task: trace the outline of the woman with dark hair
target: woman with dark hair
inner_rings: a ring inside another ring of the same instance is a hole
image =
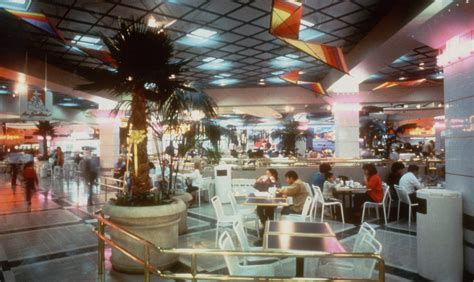
[[[26,201],[30,207],[31,203],[32,194],[36,189],[37,184],[38,186],[38,178],[35,170],[33,161],[30,161],[25,164],[23,172],[23,178],[25,183]]]
[[[256,181],[254,185],[255,188],[260,191],[268,191],[269,188],[274,187],[280,188],[281,187],[280,183],[278,179],[278,172],[274,169],[267,169],[265,175],[260,176]],[[274,220],[274,213],[275,207],[258,206],[256,211],[262,224],[261,226],[265,226],[266,220]]]
[[[280,184],[278,180],[278,172],[274,169],[267,169],[265,173],[265,175],[263,175],[256,179],[256,182],[253,187],[260,191],[268,191],[268,188],[272,187],[276,187],[279,188]]]
[[[355,207],[356,211],[360,212],[362,204],[367,201],[380,203],[383,198],[383,194],[382,181],[380,177],[377,172],[375,165],[370,163],[371,164],[364,164],[362,168],[364,173],[365,184],[368,191],[365,193],[356,194],[354,198]]]

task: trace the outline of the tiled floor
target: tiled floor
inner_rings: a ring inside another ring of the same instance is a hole
[[[92,232],[96,221],[92,216],[93,212],[102,207],[106,196],[96,190],[93,198],[94,206],[87,206],[88,193],[82,182],[42,179],[40,191],[34,194],[32,207],[25,204],[22,186],[18,186],[13,191],[8,178],[0,174],[0,281],[97,281],[97,239]],[[399,222],[391,222],[386,226],[375,220],[370,222],[377,231],[377,238],[383,245],[383,255],[385,259],[388,281],[405,281],[421,279],[416,275],[416,222],[409,229],[405,221]],[[179,247],[194,248],[214,248],[216,216],[210,204],[204,202],[201,207],[195,207],[188,210],[188,233],[179,237]],[[351,224],[343,224],[337,221],[327,220],[347,249],[351,249],[358,227]],[[198,259],[198,271],[222,273],[226,273],[225,261],[220,257],[208,257]],[[114,271],[107,261],[106,281],[143,281],[143,275],[127,275]],[[279,272],[288,274],[295,271],[294,258],[286,261],[279,267]],[[175,269],[188,272],[191,261],[189,257],[181,256]],[[253,222],[248,222],[249,238],[252,243],[257,240]],[[306,273],[316,273],[316,265],[314,261],[306,260]],[[225,204],[224,208],[228,213],[231,207]],[[106,257],[110,256],[110,249],[106,249]],[[153,281],[157,281],[156,276]]]

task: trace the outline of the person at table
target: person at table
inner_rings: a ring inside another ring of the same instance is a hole
[[[324,188],[323,196],[325,200],[330,201],[334,201],[336,200],[333,193],[336,189],[336,178],[334,174],[330,172],[327,172],[326,175],[326,179],[323,186]]]
[[[195,202],[197,198],[197,194],[202,184],[201,163],[199,162],[195,162],[194,167],[194,171],[191,173],[183,175],[186,177],[186,185],[187,187],[186,192],[191,194],[193,196],[193,200],[189,203],[191,207]]]
[[[382,202],[383,196],[382,180],[381,179],[374,164],[364,164],[363,168],[365,183],[366,187],[368,191],[365,193],[359,193],[355,194],[354,199],[356,213],[360,213],[363,203],[369,201],[378,203]]]
[[[260,191],[268,191],[268,188],[273,187],[277,187],[277,188],[281,187],[281,186],[278,180],[278,172],[274,169],[267,169],[264,175],[261,176],[256,179],[256,183],[254,184],[254,188]]]
[[[311,180],[312,185],[318,186],[324,193],[324,183],[326,180],[326,179],[325,175],[330,172],[331,172],[332,168],[331,168],[330,164],[324,163],[322,164],[321,164],[319,168],[319,172],[315,174],[314,175],[312,178],[312,182]]]
[[[409,165],[409,166],[406,173],[401,177],[399,184],[400,188],[405,190],[408,194],[412,203],[416,203],[416,190],[422,189],[422,185],[418,179],[417,178],[419,171],[419,167],[416,165]]]
[[[388,184],[390,188],[390,192],[392,199],[397,199],[395,188],[394,186],[399,184],[401,178],[404,172],[405,166],[402,162],[394,162],[391,167],[391,171],[387,178],[387,182],[386,180],[387,186]]]
[[[281,214],[285,215],[293,213],[295,214],[299,214],[302,212],[304,204],[308,195],[309,195],[304,184],[298,177],[297,173],[291,170],[286,173],[285,176],[288,186],[285,186],[277,190],[277,194],[286,197],[293,197],[293,205],[283,208]]]
[[[260,176],[256,181],[254,188],[260,191],[268,191],[269,188],[274,187],[280,188],[281,186],[278,177],[278,172],[274,169],[267,169],[265,175]],[[256,210],[257,214],[258,215],[263,227],[265,226],[267,220],[274,220],[274,213],[275,207],[267,206],[258,206]]]

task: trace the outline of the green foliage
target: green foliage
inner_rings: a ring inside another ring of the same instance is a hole
[[[290,120],[283,123],[283,128],[275,130],[271,134],[272,138],[279,138],[282,150],[287,155],[291,153],[295,153],[296,145],[296,141],[303,140],[309,136],[308,132],[298,129],[299,125],[300,125],[298,121]]]

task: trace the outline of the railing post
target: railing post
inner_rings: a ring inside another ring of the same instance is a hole
[[[150,255],[149,251],[149,247],[150,246],[146,245],[144,247],[144,280],[145,282],[149,282],[150,280],[149,269],[150,261],[149,255]]]
[[[192,279],[193,281],[197,281],[196,277],[197,273],[197,258],[195,253],[194,252],[191,256],[191,267],[192,275],[193,279]]]
[[[98,241],[98,270],[99,280],[101,281],[105,281],[104,265],[105,255],[105,244],[103,240],[99,236]],[[98,220],[98,232],[101,236],[105,236],[105,224],[100,220]],[[103,212],[100,212],[99,215],[100,218],[103,218],[104,216]]]
[[[385,269],[384,262],[383,258],[379,258],[378,264],[379,280],[379,281],[384,282],[385,280]]]

